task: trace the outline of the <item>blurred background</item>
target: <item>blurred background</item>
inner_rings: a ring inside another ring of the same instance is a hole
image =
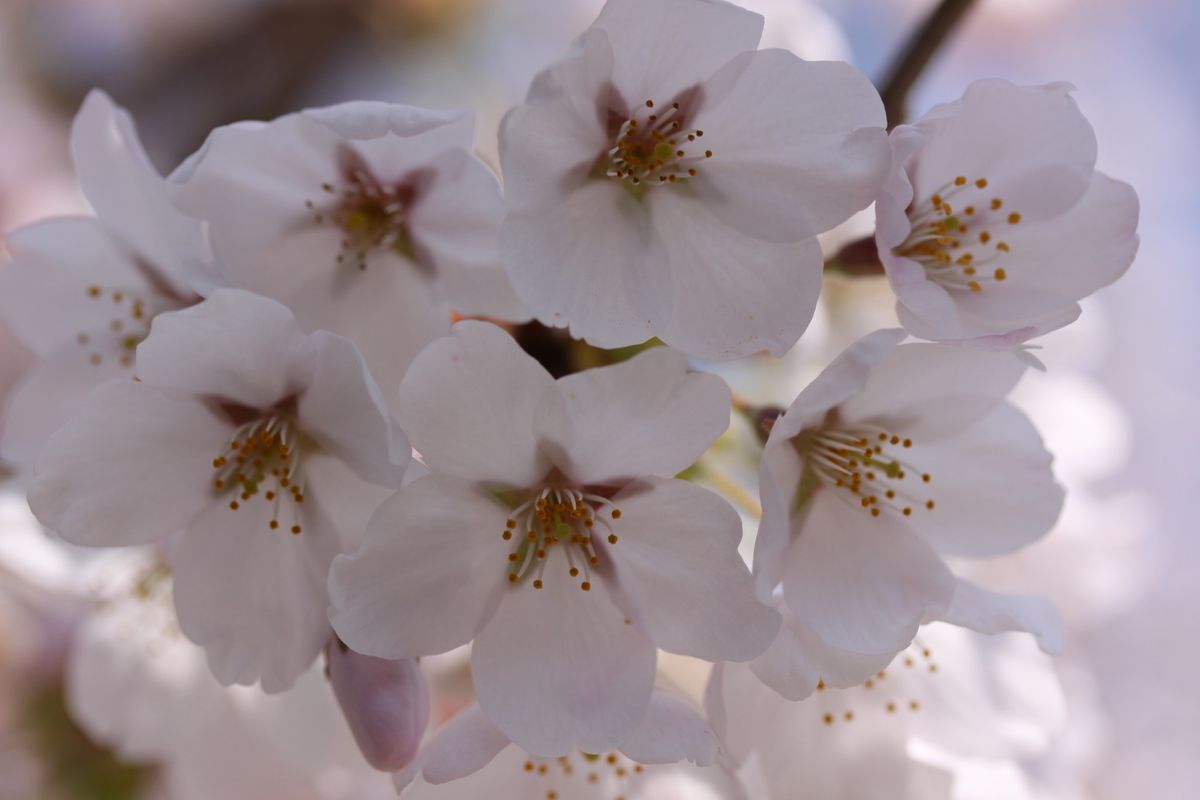
[[[1200,268],[1200,90],[1200,4],[1190,0],[980,0],[919,80],[908,106],[912,116],[959,95],[975,78],[997,76],[1026,84],[1069,80],[1100,141],[1100,168],[1135,185],[1142,202],[1140,255],[1125,278],[1087,303],[1081,322],[1048,338],[1042,355],[1050,370],[1023,383],[1019,399],[1041,427],[1071,493],[1061,525],[1050,537],[1017,559],[988,568],[995,581],[1048,594],[1062,607],[1072,638],[1059,667],[1072,716],[1059,744],[1041,765],[1047,798],[1200,798],[1200,699],[1192,657],[1200,656],[1200,527],[1196,513],[1200,427],[1193,415],[1200,400]],[[495,129],[503,112],[522,98],[529,79],[589,23],[602,3],[590,0],[4,0],[0,7],[0,231],[47,216],[87,211],[75,187],[67,142],[70,120],[88,88],[101,87],[134,114],[151,159],[168,172],[216,125],[350,99],[383,99],[437,107],[471,106],[479,112],[478,150],[495,164]],[[76,619],[70,574],[42,549],[15,486],[0,497],[0,797],[128,798],[148,780],[145,768],[119,765],[69,721],[57,674]],[[808,58],[846,58],[877,79],[934,3],[930,0],[755,0],[742,3],[768,16],[766,45],[790,47]],[[812,333],[800,341],[795,358],[766,374],[729,373],[738,390],[786,402],[809,364],[824,362],[840,343],[888,321],[888,293],[875,278],[848,283],[833,280]],[[0,397],[20,375],[28,355],[0,329]],[[1072,789],[1056,793],[1052,772],[1070,770]]]

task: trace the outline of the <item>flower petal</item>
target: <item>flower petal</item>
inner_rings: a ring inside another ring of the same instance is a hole
[[[537,591],[528,581],[508,588],[494,617],[476,637],[472,652],[472,673],[480,705],[499,729],[521,748],[541,757],[558,757],[577,749],[589,753],[604,753],[628,741],[645,714],[654,683],[656,654],[653,646],[611,601],[604,580],[596,581],[590,592],[582,592],[575,580],[565,580],[566,566],[557,550],[550,553],[545,588]]]
[[[1065,646],[1065,634],[1062,619],[1053,605],[1042,597],[1005,594],[989,591],[963,579],[958,579],[951,605],[938,618],[948,623],[991,635],[1012,631],[1032,633],[1042,650],[1051,655],[1060,654]]]
[[[758,601],[749,572],[737,551],[741,536],[740,518],[729,504],[716,494],[685,481],[649,477],[628,486],[612,498],[622,515],[610,525],[618,542],[604,545],[615,571],[614,596],[636,626],[664,650],[711,660],[745,661],[762,653],[778,631],[779,615]]]
[[[439,785],[470,776],[487,766],[500,753],[511,746],[510,740],[494,726],[477,704],[472,704],[458,712],[436,731],[422,748],[416,762],[396,776],[397,789],[402,790],[418,775],[429,784]],[[420,792],[414,791],[411,796],[423,796]]]
[[[330,619],[340,638],[357,652],[393,660],[445,652],[469,641],[494,611],[502,586],[506,586],[507,550],[501,536],[509,512],[482,488],[451,477],[431,475],[406,486],[380,507],[369,524],[363,547],[353,554],[337,557],[329,574]]]
[[[741,54],[703,84],[704,107],[694,123],[704,132],[703,145],[714,153],[700,165],[695,190],[719,219],[750,237],[772,242],[796,242],[833,228],[873,202],[887,176],[891,161],[882,104],[870,82],[856,68],[841,62],[807,62],[784,50],[766,50]]]
[[[275,516],[271,502],[251,500],[235,511],[216,501],[192,523],[172,555],[176,606],[181,630],[190,639],[205,648],[210,669],[222,684],[252,684],[260,681],[264,692],[285,692],[309,668],[330,636],[325,586],[329,565],[339,548],[338,533],[312,497],[300,518],[304,532],[295,535],[284,528],[272,530],[267,523]]]
[[[290,309],[272,300],[243,290],[219,290],[204,302],[180,311],[159,315],[152,324],[150,336],[137,348],[136,369],[138,377],[147,384],[208,397],[216,397],[258,409],[266,409],[303,389],[311,369],[312,344],[301,332]]]
[[[350,466],[365,480],[398,489],[411,456],[411,447],[401,432],[393,424],[381,392],[370,376],[361,355],[350,340],[321,330],[312,335],[315,346],[315,358],[311,382],[299,400],[298,417],[305,433],[319,440],[321,445]]]
[[[717,740],[704,718],[688,704],[665,693],[656,691],[652,694],[645,716],[631,738],[620,749],[628,757],[639,764],[669,764],[686,760],[701,766],[707,766],[715,761],[718,749]]]
[[[793,613],[828,645],[863,654],[895,653],[910,644],[922,620],[945,611],[954,591],[954,578],[936,553],[900,519],[889,515],[872,518],[826,492],[818,492],[788,556],[783,582],[786,602]]]
[[[665,189],[652,200],[656,226],[670,259],[673,290],[671,321],[659,335],[665,342],[702,358],[726,359],[743,357],[765,349],[778,357],[791,348],[810,322],[821,289],[824,264],[819,243],[813,238],[779,244],[755,239],[726,224],[703,200]]]
[[[210,487],[212,468],[209,453],[216,455],[231,429],[197,400],[124,379],[104,384],[93,392],[78,413],[48,440],[39,458],[29,496],[30,505],[42,523],[73,543],[94,546],[117,546],[146,544],[170,535],[185,527],[211,500]]]
[[[579,372],[559,379],[556,384],[566,415],[538,414],[537,431],[560,447],[564,454],[557,465],[574,481],[586,485],[614,483],[645,475],[672,477],[694,463],[729,426],[730,389],[717,376],[689,372],[685,355],[659,346],[618,364]]]
[[[467,321],[455,324],[450,335],[430,344],[411,365],[399,390],[396,417],[429,467],[435,472],[466,479],[525,487],[545,476],[551,466],[539,450],[533,426],[536,412],[544,394],[554,386],[553,378],[503,330],[487,322]]]
[[[709,0],[659,0],[649,3],[638,0],[608,0],[592,27],[606,31],[612,43],[614,58],[613,82],[631,106],[650,99],[666,103],[681,91],[698,84],[738,54],[758,47],[764,24],[763,17],[731,3]]]
[[[1055,524],[1063,505],[1064,492],[1051,471],[1052,457],[1044,448],[1041,438],[1025,415],[1009,403],[1002,403],[988,416],[960,434],[925,445],[918,442],[904,452],[905,459],[930,475],[932,480],[920,488],[936,501],[936,508],[913,517],[913,525],[941,554],[979,558],[1010,553],[1042,537]]]
[[[373,768],[384,771],[394,771],[404,768],[413,760],[425,732],[429,717],[429,691],[418,663],[414,658],[392,661],[355,653],[335,638],[330,640],[326,650],[329,680],[347,723],[363,756]]]

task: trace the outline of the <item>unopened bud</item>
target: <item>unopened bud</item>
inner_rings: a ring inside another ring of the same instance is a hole
[[[397,771],[409,764],[415,756],[426,728],[429,716],[429,693],[419,666],[415,659],[392,661],[361,654],[351,650],[335,637],[327,647],[328,673],[334,692],[360,751],[371,766],[382,771]]]

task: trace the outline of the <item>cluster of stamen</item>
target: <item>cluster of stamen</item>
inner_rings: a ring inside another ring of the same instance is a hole
[[[114,348],[96,340],[96,332],[79,331],[76,336],[76,344],[90,351],[87,360],[94,366],[100,366],[104,361],[103,353],[116,351],[119,365],[128,368],[133,366],[136,348],[149,333],[151,321],[155,314],[164,309],[154,307],[144,298],[127,290],[118,289],[106,290],[96,284],[86,287],[86,297],[97,302],[110,302],[114,310],[106,332],[116,340]]]
[[[796,447],[811,472],[823,484],[836,490],[841,497],[876,519],[886,512],[909,518],[915,509],[934,510],[936,502],[925,494],[923,487],[932,482],[932,477],[896,455],[896,451],[910,448],[913,440],[894,435],[872,424],[851,427],[822,429],[796,440]]]
[[[237,429],[220,454],[211,463],[216,473],[212,485],[215,492],[221,495],[233,495],[228,502],[229,509],[236,511],[257,496],[272,504],[273,512],[268,524],[271,530],[280,528],[280,513],[282,501],[286,498],[291,508],[290,529],[294,535],[302,532],[299,508],[305,501],[301,464],[299,436],[293,424],[281,416],[269,416],[243,425]]]
[[[328,182],[321,185],[322,191],[335,199],[332,205],[308,200],[305,204],[316,224],[332,223],[341,229],[343,237],[336,260],[339,265],[349,265],[365,271],[369,256],[376,252],[389,250],[412,260],[415,253],[408,226],[409,213],[415,196],[414,188],[406,184],[384,184],[377,179],[362,165],[347,168],[343,187],[339,188]]]
[[[607,152],[608,164],[604,175],[622,180],[635,187],[657,184],[676,183],[699,175],[699,164],[714,155],[711,150],[701,149],[697,142],[705,135],[702,130],[684,127],[680,103],[675,102],[662,113],[655,112],[654,102],[648,99],[643,106],[629,116],[619,128],[614,146]],[[643,111],[648,112],[644,117],[639,116]]]
[[[822,680],[816,685],[818,696],[815,706],[825,726],[854,722],[856,715],[851,705],[860,700],[869,707],[881,702],[883,710],[889,715],[920,712],[922,704],[918,697],[923,694],[917,674],[922,671],[932,676],[940,671],[930,648],[915,642],[899,655],[887,669],[880,671],[857,687],[841,690],[829,690]],[[893,677],[899,671],[899,677]]]
[[[626,791],[632,776],[643,773],[645,768],[617,751],[604,755],[577,753],[552,759],[529,758],[520,766],[523,772],[545,778],[547,789],[535,800],[567,800],[578,796],[578,788],[573,792],[569,790],[578,783],[584,783],[614,791],[613,800],[626,800]],[[594,789],[589,791],[588,796],[593,796]]]
[[[899,255],[915,260],[923,265],[928,277],[946,288],[982,292],[986,284],[1002,282],[1007,278],[1006,270],[995,263],[1011,250],[1010,245],[994,232],[1001,226],[1015,226],[1021,222],[1021,213],[1006,209],[1003,199],[987,194],[988,180],[982,177],[970,182],[966,176],[957,176],[924,201],[913,205],[909,212],[912,229],[908,239],[894,250]]]
[[[615,547],[619,538],[613,529],[612,522],[621,518],[621,512],[608,498],[567,487],[545,487],[516,507],[507,521],[501,537],[514,544],[507,557],[508,580],[513,584],[532,578],[531,585],[536,590],[544,587],[543,577],[548,559],[556,547],[563,550],[570,578],[580,579],[580,589],[588,592],[592,588],[591,569],[599,564],[595,536],[602,536],[607,544]]]

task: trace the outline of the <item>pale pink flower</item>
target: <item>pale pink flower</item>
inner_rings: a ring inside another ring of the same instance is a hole
[[[206,255],[201,226],[172,208],[164,181],[146,157],[129,116],[100,91],[89,93],[73,123],[71,143],[80,184],[97,217],[58,217],[28,225],[5,236],[13,261],[0,266],[0,317],[37,359],[11,393],[0,445],[0,454],[21,466],[31,465],[48,436],[71,416],[90,389],[109,379],[133,375],[134,348],[144,338],[155,315],[199,302],[190,280],[198,275]]]
[[[338,552],[354,546],[362,518],[400,481],[410,455],[357,351],[348,340],[325,332],[302,334],[289,310],[268,299],[237,290],[221,290],[201,305],[158,317],[137,352],[136,380],[114,380],[94,390],[74,416],[50,438],[39,457],[29,500],[40,521],[72,543],[94,546],[126,546],[162,541],[184,532],[171,551],[176,606],[183,634],[206,648],[211,669],[223,683],[261,683],[268,692],[285,689],[309,666],[330,635],[324,586],[329,563]]]
[[[1064,497],[1051,472],[1051,459],[1032,424],[1004,399],[1025,369],[1017,355],[946,344],[899,344],[903,332],[885,329],[865,337],[850,347],[808,386],[773,425],[759,470],[763,514],[754,555],[760,593],[765,598],[782,582],[782,599],[790,612],[779,638],[755,668],[790,698],[807,696],[821,678],[835,686],[854,685],[911,642],[921,622],[941,619],[990,633],[1013,629],[1034,631],[1049,650],[1060,646],[1057,617],[1043,600],[991,593],[954,576],[944,558],[982,558],[1009,553],[1039,538],[1055,523]]]
[[[987,347],[1009,347],[1072,322],[1080,313],[1078,301],[1119,278],[1131,264],[1137,249],[1138,198],[1130,186],[1095,171],[1096,143],[1092,128],[1071,97],[1067,83],[1024,88],[996,79],[973,82],[961,100],[936,107],[915,124],[897,127],[890,135],[896,167],[876,204],[878,250],[896,295],[899,320],[912,335],[935,340],[972,339]]]
[[[602,753],[625,744],[646,713],[655,674],[656,648],[712,660],[746,660],[763,651],[778,627],[777,615],[756,600],[750,575],[737,551],[742,529],[736,513],[720,496],[673,477],[695,461],[729,424],[728,388],[714,376],[689,373],[683,354],[657,347],[615,366],[588,370],[555,380],[502,330],[487,323],[463,322],[417,357],[401,386],[397,415],[432,474],[405,487],[375,513],[361,551],[336,559],[330,575],[331,619],[340,637],[357,652],[394,659],[444,652],[473,640],[472,672],[480,705],[501,732],[524,749],[548,758],[579,750]]]
[[[218,266],[213,285],[236,286],[276,299],[291,307],[305,330],[324,329],[346,336],[357,345],[389,401],[409,361],[425,344],[449,331],[453,311],[517,320],[528,318],[499,267],[496,236],[504,213],[497,178],[470,151],[474,120],[472,114],[363,101],[302,111],[265,123],[246,121],[214,130],[202,148],[171,175],[177,205],[206,222]]]
[[[515,289],[540,320],[604,348],[634,344],[656,336],[674,347],[707,358],[736,358],[766,349],[778,356],[792,346],[809,322],[821,287],[822,256],[815,237],[871,203],[885,178],[889,162],[881,101],[865,77],[845,63],[804,61],[785,50],[757,50],[764,19],[721,0],[611,0],[566,57],[535,78],[525,103],[508,114],[502,126],[500,148],[508,210],[500,245]]]

